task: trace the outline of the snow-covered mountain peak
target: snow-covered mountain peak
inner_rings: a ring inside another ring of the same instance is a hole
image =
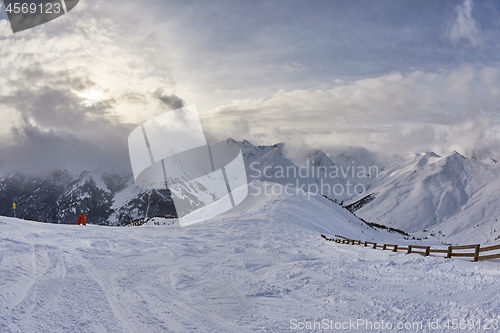
[[[333,152],[327,154],[330,160],[336,165],[344,167],[363,166],[368,166],[379,165],[376,155],[372,152],[363,147],[353,146],[348,146],[346,147],[339,147],[331,151]]]
[[[452,239],[458,242],[468,241],[485,242],[491,242],[498,236],[477,227],[482,224],[487,225],[487,230],[500,230],[500,226],[495,226],[496,217],[500,212],[500,197],[498,187],[500,183],[500,172],[494,163],[465,157],[458,152],[454,151],[441,157],[433,154],[423,153],[405,157],[389,165],[373,183],[370,190],[373,200],[361,208],[356,212],[365,219],[413,233],[425,230],[434,230],[435,234],[446,235],[448,241]]]
[[[271,146],[276,149],[276,151],[277,153],[282,156],[285,156],[286,154],[285,144],[283,143],[277,143]]]
[[[451,153],[444,156],[434,163],[443,169],[441,170],[444,172],[452,173],[454,176],[459,177],[466,174],[465,169],[469,167],[476,168],[480,168],[485,165],[480,161],[473,159],[468,159],[459,153],[455,151],[451,152]]]
[[[316,151],[310,154],[307,159],[310,165],[318,167],[324,167],[328,168],[334,166],[334,165],[333,161],[329,158],[327,154],[320,150],[316,150]]]
[[[275,155],[287,160],[285,164],[289,164],[288,161],[285,156],[285,143],[278,143],[273,145],[267,146],[257,146],[246,140],[240,141],[236,141],[230,138],[234,143],[239,146],[243,154],[245,162],[248,166],[253,162],[257,162],[261,159],[266,155],[268,156],[263,159],[268,160],[273,159],[274,154]]]
[[[453,151],[449,154],[447,155],[450,156],[454,156],[456,158],[468,159],[466,157],[455,150]]]
[[[428,152],[425,152],[417,154],[417,155],[422,156],[424,156],[428,158],[441,158],[441,156],[432,151]]]
[[[425,152],[423,153],[419,153],[415,155],[418,161],[417,166],[417,167],[421,168],[425,167],[428,163],[432,163],[441,158],[441,156],[433,152]]]
[[[245,149],[250,149],[255,147],[256,146],[249,141],[245,139],[242,141],[238,141],[232,138],[228,138],[226,141],[229,143],[235,144],[239,146],[240,148]]]

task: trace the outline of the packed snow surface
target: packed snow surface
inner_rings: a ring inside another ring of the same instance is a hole
[[[337,233],[352,238],[402,243],[398,236],[369,228],[344,209],[321,197],[309,198],[305,195],[263,194],[249,196],[241,205],[211,221],[183,228],[176,226],[109,227],[47,224],[0,217],[0,332],[276,332],[309,331],[386,332],[389,322],[394,332],[453,332],[451,319],[468,321],[468,332],[497,331],[500,305],[500,261],[473,263],[465,259],[448,260],[441,257],[424,257],[414,254],[397,253],[329,242],[321,239],[320,232],[332,236]],[[409,328],[396,329],[397,325],[413,325]]]

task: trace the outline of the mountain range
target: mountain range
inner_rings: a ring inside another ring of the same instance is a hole
[[[286,148],[283,143],[266,146],[255,145],[246,140],[239,142],[229,139],[241,148],[250,185],[249,191],[262,190],[262,186],[252,186],[256,182],[278,183],[283,186],[270,187],[270,191],[288,191],[292,194],[299,193],[324,196],[342,206],[367,222],[403,231],[420,238],[434,238],[444,243],[470,242],[481,243],[492,243],[500,239],[500,227],[496,218],[500,212],[499,180],[500,167],[494,159],[482,160],[468,158],[456,152],[441,156],[432,152],[413,154],[382,162],[377,155],[361,147],[346,147],[332,152],[312,151],[303,163],[295,163],[287,157]],[[136,186],[131,172],[115,170],[103,167],[88,169],[77,167],[73,164],[43,175],[36,175],[19,172],[5,172],[0,179],[0,215],[13,216],[12,201],[17,203],[16,213],[18,217],[45,222],[69,224],[75,223],[77,215],[82,211],[87,214],[89,223],[105,225],[123,225],[157,216],[175,219],[176,212],[169,190],[146,190]]]

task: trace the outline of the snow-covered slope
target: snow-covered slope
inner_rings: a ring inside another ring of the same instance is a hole
[[[434,153],[419,154],[407,157],[387,167],[374,182],[370,190],[373,200],[354,213],[370,221],[401,229],[406,231],[457,243],[479,242],[484,243],[497,241],[500,235],[500,224],[497,220],[500,210],[500,169],[497,163],[467,158],[455,152],[441,157]]]
[[[320,237],[320,233],[339,233],[354,238],[372,237],[397,242],[397,235],[374,231],[332,202],[320,197],[273,195],[250,195],[241,205],[209,222],[181,228],[175,224],[168,226],[118,227],[62,225],[47,224],[6,218],[0,218],[0,332],[291,332],[317,321],[324,325],[348,325],[345,332],[384,332],[388,329],[367,329],[366,322],[414,325],[412,329],[399,329],[398,332],[413,332],[426,331],[449,332],[445,325],[447,319],[472,319],[482,327],[470,331],[482,331],[485,320],[498,319],[500,283],[500,270],[497,262],[470,263],[464,259],[446,260],[440,257],[425,257],[326,242]],[[437,323],[438,329],[428,330],[428,323]],[[349,321],[359,324],[353,328]]]

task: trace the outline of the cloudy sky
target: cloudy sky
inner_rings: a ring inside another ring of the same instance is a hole
[[[127,165],[127,138],[133,128],[154,116],[183,105],[196,104],[209,141],[228,139],[247,139],[257,144],[287,143],[291,156],[299,156],[311,148],[330,150],[339,145],[357,145],[392,155],[433,150],[441,154],[456,150],[469,156],[500,156],[499,134],[500,80],[500,2],[492,0],[438,1],[285,0],[251,1],[81,0],[78,6],[67,15],[33,29],[12,34],[4,7],[0,7],[0,165],[45,168],[79,159]]]

